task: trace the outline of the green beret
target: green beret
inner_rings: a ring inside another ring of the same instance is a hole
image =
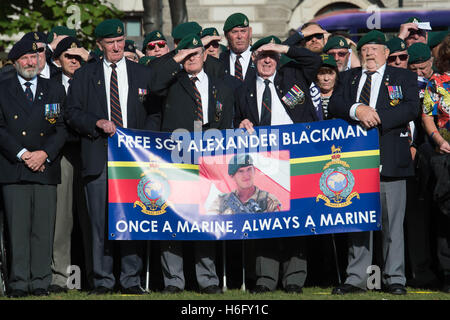
[[[256,51],[257,49],[263,45],[270,43],[281,44],[281,40],[277,37],[272,35],[263,38],[259,40],[254,44],[252,46],[250,50],[252,51]]]
[[[200,47],[204,47],[203,46],[200,36],[196,34],[188,34],[179,42],[177,46],[177,50],[186,49],[191,49]]]
[[[426,44],[422,43],[414,43],[407,49],[409,57],[408,62],[408,64],[413,64],[425,62],[431,58],[431,51],[429,47]]]
[[[60,41],[55,49],[55,51],[53,53],[53,58],[55,59],[59,58],[62,53],[70,48],[77,48],[81,47],[81,45],[77,39],[73,37],[69,36]]]
[[[390,51],[390,54],[397,52],[403,51],[407,49],[406,43],[401,39],[397,37],[393,37],[393,38],[386,42],[386,44]]]
[[[348,43],[345,38],[344,38],[340,36],[334,36],[330,38],[329,38],[323,49],[323,52],[327,52],[328,50],[335,49],[340,49],[344,48],[348,49],[349,47]]]
[[[164,35],[159,30],[155,30],[145,35],[145,37],[143,43],[143,47],[142,51],[145,52],[145,50],[148,44],[149,43],[153,41],[163,40],[166,41],[166,39]]]
[[[14,45],[11,49],[8,55],[8,59],[14,61],[18,59],[22,56],[26,54],[32,53],[36,53],[37,51],[37,46],[36,42],[35,42],[30,39],[26,38],[23,38],[16,43]]]
[[[249,25],[249,20],[246,15],[245,15],[241,13],[234,13],[227,18],[224,25],[223,29],[224,33],[229,31],[235,27],[248,27]]]
[[[102,22],[95,28],[94,32],[95,36],[97,39],[106,38],[113,38],[117,37],[124,36],[124,26],[122,22],[120,20],[116,19],[109,19]]]
[[[322,62],[322,66],[329,66],[335,68],[337,68],[337,64],[335,59],[332,55],[324,54],[319,55],[321,56]]]
[[[132,40],[126,40],[125,43],[124,51],[127,52],[137,53],[136,52],[136,46],[134,41]]]
[[[202,38],[206,36],[219,36],[219,33],[217,29],[213,27],[209,28],[206,28],[201,31],[201,36]]]
[[[138,63],[143,65],[148,66],[149,63],[153,60],[157,58],[158,57],[152,56],[145,56],[141,58],[140,58]]]
[[[430,48],[431,49],[440,44],[445,38],[449,32],[448,30],[444,31],[428,32],[428,41],[427,43]]]
[[[238,154],[233,156],[228,165],[228,175],[233,176],[240,168],[244,167],[253,166],[253,160],[251,156],[247,154]]]
[[[386,39],[384,34],[380,31],[376,30],[372,30],[365,35],[358,41],[357,48],[358,52],[364,44],[379,44],[386,45]]]
[[[408,18],[405,22],[406,23],[410,23],[415,22],[413,23],[418,23],[422,22],[420,18],[416,17],[412,17]]]
[[[202,28],[197,22],[188,22],[177,25],[172,31],[172,36],[174,40],[175,41],[183,39],[183,38],[189,34],[193,34],[200,35]]]
[[[71,29],[65,26],[54,26],[50,31],[47,39],[48,43],[51,43],[54,39],[54,33],[56,33],[58,35],[65,35],[76,38],[76,31],[75,29]]]

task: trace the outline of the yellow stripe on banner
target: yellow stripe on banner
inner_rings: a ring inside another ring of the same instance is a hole
[[[373,156],[379,155],[380,154],[379,150],[367,150],[363,151],[347,152],[341,153],[341,159],[360,157]],[[329,160],[331,161],[331,155],[329,154],[327,155],[309,157],[290,159],[290,164],[308,163],[313,162],[317,162]]]
[[[144,162],[122,161],[108,161],[108,167],[148,167],[150,162]],[[166,163],[159,163],[157,164],[158,168],[172,168],[185,169],[189,169],[198,170],[200,165],[190,164]]]

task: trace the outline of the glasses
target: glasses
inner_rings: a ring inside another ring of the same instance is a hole
[[[151,43],[147,44],[147,49],[152,50],[154,50],[157,45],[160,48],[164,48],[166,46],[166,42],[164,41],[159,41],[155,43]]]
[[[45,51],[45,47],[41,47],[36,50],[38,53],[41,53]]]
[[[211,46],[212,46],[217,49],[218,47],[219,49],[219,42],[217,41],[211,41],[211,42],[206,45],[205,44],[205,49],[207,49]]]
[[[306,42],[310,41],[314,38],[318,39],[319,40],[324,38],[324,34],[320,33],[316,33],[318,34],[314,34],[304,38]]]
[[[336,52],[332,53],[328,52],[328,54],[334,57],[338,56],[339,57],[343,58],[344,57],[349,53],[347,52]]]
[[[399,61],[403,61],[403,62],[407,60],[408,58],[408,54],[402,54],[400,55],[392,56],[392,55],[388,57],[387,61],[389,62],[387,63],[392,63],[396,61],[398,57],[401,60]]]

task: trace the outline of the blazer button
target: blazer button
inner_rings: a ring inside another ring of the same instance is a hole
[[[15,120],[18,119],[18,115],[14,115],[14,118]]]
[[[41,137],[45,135],[44,134],[42,131],[40,134]]]
[[[22,135],[25,136],[26,136],[26,131],[22,131]]]

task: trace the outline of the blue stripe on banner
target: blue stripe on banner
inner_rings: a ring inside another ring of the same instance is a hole
[[[360,194],[360,200],[356,201],[350,210],[346,208],[328,208],[316,202],[315,198],[310,198],[291,200],[291,206],[300,209],[287,212],[223,215],[197,216],[197,205],[183,204],[177,205],[177,213],[170,209],[162,215],[152,216],[141,212],[139,207],[133,208],[133,204],[127,203],[109,203],[109,239],[114,240],[226,240],[249,239],[298,236],[333,233],[356,232],[375,230],[379,230],[381,225],[381,214],[379,207],[371,205],[380,201],[379,193]]]

